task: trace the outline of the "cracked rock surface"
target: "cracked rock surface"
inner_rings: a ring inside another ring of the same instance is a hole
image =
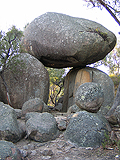
[[[44,14],[33,20],[30,24],[26,29],[24,33],[24,38],[22,42],[27,52],[34,56],[42,62],[45,66],[50,67],[56,68],[71,67],[76,67],[80,66],[83,67],[89,64],[93,63],[102,59],[113,49],[116,43],[116,39],[115,35],[100,24],[97,23],[86,19],[72,17],[64,14],[49,12]]]

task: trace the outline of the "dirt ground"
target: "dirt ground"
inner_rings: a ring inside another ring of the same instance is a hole
[[[115,136],[113,136],[113,138],[112,143],[106,144],[104,150],[102,145],[98,148],[94,149],[89,147],[85,148],[81,147],[78,147],[73,144],[69,142],[64,139],[64,133],[63,130],[57,139],[43,143],[33,141],[25,138],[15,144],[20,150],[22,152],[23,156],[23,160],[120,160],[120,151],[119,153],[120,145],[119,143],[119,147],[117,143],[113,143],[117,135],[117,142],[120,138],[120,129],[117,125],[117,127],[112,127],[112,130],[114,134],[115,132]]]

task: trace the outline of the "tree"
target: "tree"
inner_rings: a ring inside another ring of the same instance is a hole
[[[7,95],[5,96],[7,96],[8,104],[12,105],[11,104],[9,93],[9,89],[4,78],[4,72],[8,65],[10,60],[13,56],[13,55],[18,53],[20,48],[19,42],[20,42],[22,35],[23,37],[23,32],[19,30],[14,26],[12,26],[7,33],[5,33],[1,31],[0,34],[0,75],[3,81],[3,83],[5,87]]]
[[[92,5],[93,7],[97,7],[101,9],[104,7],[114,19],[120,26],[120,19],[119,21],[120,15],[120,0],[85,0],[83,1],[88,2],[88,5]]]
[[[119,21],[120,15],[120,0],[83,0],[88,3],[88,6],[92,4],[93,7],[97,7],[101,9],[104,7],[114,19],[120,26],[120,19]],[[110,73],[112,70],[112,72],[117,70],[117,71],[119,75],[120,61],[120,46],[116,49],[116,53],[114,50],[102,60],[97,63],[93,66],[100,64],[98,65],[102,64],[107,65],[110,69]],[[115,97],[113,105],[109,111],[107,115],[108,121],[109,119],[113,114],[118,105],[120,105],[120,82],[117,90],[117,92],[116,97]],[[120,35],[120,32],[119,33]]]
[[[114,74],[115,75],[119,75],[120,73],[120,41],[113,50],[103,59],[91,65],[95,68],[97,68],[99,66],[103,65],[108,67],[109,69],[109,75]]]
[[[50,83],[49,96],[49,100],[48,104],[51,105],[52,105],[56,106],[58,101],[59,97],[62,96],[63,92],[64,78],[65,69],[61,69],[51,68],[46,67],[47,71],[48,69],[50,79]]]

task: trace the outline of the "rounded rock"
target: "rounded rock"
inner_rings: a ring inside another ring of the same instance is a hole
[[[21,160],[22,158],[22,154],[21,154],[19,149],[11,142],[1,140],[0,143],[0,158],[1,160],[5,160],[9,159],[10,160]]]
[[[77,112],[74,114],[72,116],[65,132],[65,139],[68,140],[74,144],[79,147],[91,147],[95,148],[100,146],[105,138],[105,132],[107,135],[109,131],[111,131],[110,125],[109,124],[107,120],[101,115],[97,113],[92,113],[84,111],[79,111],[81,112]]]
[[[94,113],[98,112],[98,111],[100,108],[104,100],[104,94],[101,89],[101,86],[97,83],[91,82],[87,82],[89,83],[85,83],[78,87],[75,98],[75,101],[76,105],[80,107],[80,108],[85,110],[89,112],[96,112]]]
[[[85,66],[88,64],[91,64],[104,58],[114,47],[116,43],[116,36],[110,31],[104,27],[100,24],[96,23],[96,22],[81,18],[77,18],[73,17],[63,14],[51,12],[49,12],[44,14],[33,20],[30,24],[26,29],[24,33],[24,37],[22,41],[27,52],[34,56],[42,62],[45,66],[55,68],[59,68]]]

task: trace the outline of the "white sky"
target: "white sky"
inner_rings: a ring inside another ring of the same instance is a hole
[[[84,18],[88,19],[93,20],[101,24],[116,34],[117,37],[118,35],[118,31],[120,31],[120,27],[105,9],[101,11],[100,9],[96,8],[89,9],[87,6],[83,6],[83,0],[0,0],[0,30],[6,31],[9,28],[13,25],[15,25],[22,30],[23,30],[24,26],[29,22],[29,23],[34,19],[42,14],[46,13],[47,12],[55,12],[67,14],[71,16]]]
[[[120,32],[120,27],[111,16],[104,8],[101,12],[101,10],[97,8],[93,8],[91,9],[86,6],[83,5],[83,0],[0,0],[0,30],[6,31],[13,25],[14,25],[22,30],[27,23],[29,23],[37,17],[47,12],[56,12],[66,14],[75,17],[77,17],[89,19],[97,22],[101,24],[105,27],[110,30],[120,39],[120,35],[118,35],[118,32]],[[86,3],[84,2],[84,4],[88,4]]]

